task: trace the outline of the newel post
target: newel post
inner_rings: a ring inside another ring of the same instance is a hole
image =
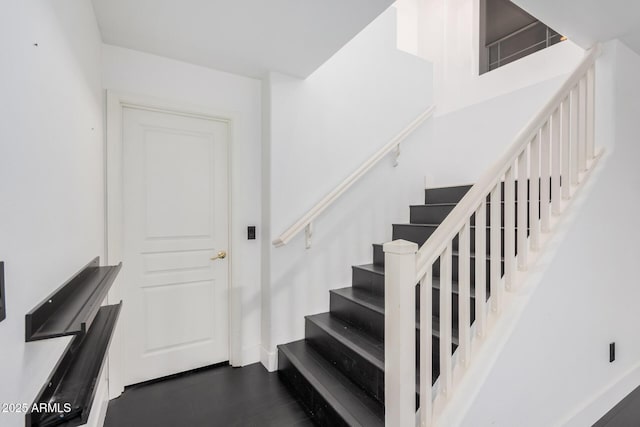
[[[418,244],[402,240],[397,240],[383,244],[383,249],[385,253],[385,427],[401,427],[415,425],[416,401],[416,334],[415,287],[417,282],[416,277],[416,254],[418,250]]]

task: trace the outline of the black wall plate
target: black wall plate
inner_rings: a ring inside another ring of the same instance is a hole
[[[4,262],[0,262],[0,321],[4,320],[6,317],[6,304],[5,294],[4,271]]]
[[[609,362],[611,363],[615,361],[615,356],[616,358],[615,351],[615,342],[613,342],[609,344]]]

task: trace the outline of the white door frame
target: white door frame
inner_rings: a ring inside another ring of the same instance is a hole
[[[217,121],[226,124],[228,139],[227,172],[228,184],[228,201],[229,253],[233,254],[231,244],[232,240],[231,235],[233,217],[232,213],[231,156],[234,139],[234,126],[237,121],[236,114],[223,112],[142,96],[122,94],[106,90],[106,135],[105,158],[105,243],[106,264],[112,265],[122,261],[123,251],[123,111],[125,107]],[[241,348],[241,327],[240,322],[241,308],[239,298],[234,297],[237,293],[233,288],[232,268],[233,256],[229,256],[228,266],[229,308],[229,363],[234,366],[242,363],[239,348]],[[121,327],[117,327],[108,355],[108,370],[109,398],[112,399],[120,395],[124,389],[124,341]],[[116,280],[107,297],[110,304],[118,303],[123,297],[123,285]]]

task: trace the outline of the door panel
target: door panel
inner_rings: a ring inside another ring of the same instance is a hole
[[[210,260],[217,252],[228,248],[228,200],[227,155],[228,135],[226,123],[153,111],[125,108],[123,113],[124,237],[124,253],[122,278],[125,290],[122,316],[126,335],[125,362],[126,384],[132,384],[228,360],[228,259]]]

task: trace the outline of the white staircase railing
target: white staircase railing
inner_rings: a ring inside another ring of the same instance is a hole
[[[357,169],[321,200],[296,222],[287,229],[277,238],[273,240],[272,244],[276,247],[280,247],[286,245],[291,239],[304,230],[306,238],[306,249],[310,248],[313,229],[312,230],[313,221],[330,206],[356,182],[388,154],[394,150],[396,154],[395,167],[398,163],[399,149],[400,144],[410,135],[423,123],[433,115],[436,107],[432,106],[419,115],[389,142],[375,153],[368,159]]]
[[[416,352],[415,285],[420,283],[419,426],[426,427],[435,425],[438,417],[474,357],[473,351],[489,332],[488,327],[502,312],[504,291],[515,291],[522,281],[520,276],[531,264],[530,251],[537,252],[556,219],[564,210],[596,161],[594,139],[595,61],[600,48],[596,47],[589,51],[576,69],[548,103],[518,135],[514,143],[498,161],[480,178],[419,250],[417,244],[401,240],[385,243],[385,417],[387,426],[405,427],[416,423]],[[432,293],[433,265],[440,261],[439,306],[439,378],[432,388]],[[451,351],[455,335],[452,320],[452,274],[454,249],[458,251],[458,346],[453,356]],[[471,267],[472,251],[475,259],[475,322],[471,326]],[[501,273],[501,263],[504,258],[504,277]],[[487,279],[487,259],[490,274]]]

